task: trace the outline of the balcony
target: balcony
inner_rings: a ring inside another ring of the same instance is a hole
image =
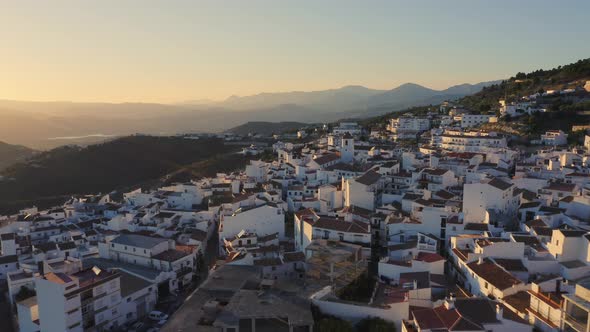
[[[569,314],[566,313],[564,318],[564,322],[575,330],[581,332],[585,332],[586,330],[588,317],[586,316],[573,316]]]

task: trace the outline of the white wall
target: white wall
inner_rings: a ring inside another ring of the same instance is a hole
[[[322,313],[350,321],[357,322],[365,318],[372,317],[377,317],[395,323],[397,330],[401,330],[401,320],[409,318],[409,301],[389,304],[387,308],[382,308],[359,304],[355,304],[352,302],[346,303],[326,301],[322,299],[331,292],[331,286],[327,286],[311,296],[312,303],[318,306]]]
[[[230,216],[223,216],[221,224],[220,238],[228,238],[237,234],[242,230],[259,235],[265,235],[279,233],[279,239],[285,239],[285,215],[280,207],[276,208],[268,205],[263,206],[259,207]]]

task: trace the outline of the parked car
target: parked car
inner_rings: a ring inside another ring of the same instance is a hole
[[[136,332],[140,331],[144,327],[144,323],[139,321],[134,323],[133,323],[128,330],[128,332]]]
[[[156,321],[160,321],[164,320],[164,321],[168,319],[168,315],[163,313],[164,312],[157,311],[153,311],[149,313],[148,317],[152,320]]]

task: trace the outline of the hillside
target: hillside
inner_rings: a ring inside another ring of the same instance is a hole
[[[526,115],[515,119],[503,118],[498,123],[482,125],[482,129],[497,131],[521,137],[523,141],[530,139],[538,139],[539,135],[550,129],[559,129],[569,133],[572,143],[580,141],[579,133],[574,134],[571,130],[573,125],[590,125],[590,93],[585,92],[581,89],[590,78],[590,59],[584,59],[573,63],[547,70],[538,70],[528,73],[518,73],[514,76],[504,81],[490,85],[469,95],[456,99],[456,103],[476,113],[497,111],[499,107],[498,100],[506,98],[511,101],[540,92],[570,88],[578,88],[579,92],[569,96],[556,95],[536,98],[539,107],[547,108],[549,112]],[[424,106],[409,107],[401,111],[389,112],[380,115],[367,118],[357,117],[356,120],[366,127],[383,127],[388,119],[407,113],[417,115],[425,115],[429,112],[437,112],[439,104],[434,102]],[[456,89],[466,92],[472,88],[456,86]]]
[[[590,80],[590,58],[586,58],[573,63],[547,70],[540,69],[529,73],[518,73],[514,76],[497,84],[484,87],[481,91],[459,99],[458,103],[466,107],[475,111],[484,112],[497,109],[499,107],[498,100],[503,99],[513,100],[521,96],[531,95],[540,91],[559,90],[571,87],[583,86],[585,81]]]
[[[106,143],[89,146],[85,148],[75,147],[62,147],[38,154],[29,161],[9,167],[0,173],[5,178],[0,187],[0,214],[16,211],[15,209],[34,204],[44,205],[58,203],[69,195],[91,193],[107,193],[114,189],[137,185],[163,176],[185,166],[236,151],[237,147],[224,145],[223,141],[218,139],[209,139],[191,140],[175,137],[129,136]],[[237,163],[232,167],[240,167]]]
[[[299,129],[308,126],[309,124],[298,122],[273,122],[251,121],[241,125],[227,130],[227,132],[245,136],[251,133],[255,133],[263,135],[268,136],[274,133],[278,134]]]
[[[13,145],[2,142],[0,142],[0,170],[1,170],[11,165],[24,160],[34,155],[35,151],[31,149],[24,146],[18,145]]]

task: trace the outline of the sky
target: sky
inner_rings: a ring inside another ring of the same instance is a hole
[[[360,85],[380,89],[391,89],[408,81],[441,90],[455,84],[481,82],[509,77],[520,71],[550,68],[590,56],[590,1],[500,0],[491,1],[459,0],[404,1],[290,0],[134,1],[115,0],[87,1],[66,1],[0,0],[0,99],[43,101],[134,102],[171,103],[204,99],[221,100],[233,95],[248,95],[265,92],[322,90],[350,85]]]

